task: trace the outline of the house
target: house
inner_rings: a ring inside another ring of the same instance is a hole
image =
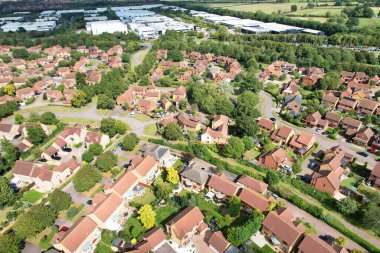
[[[299,91],[297,83],[293,80],[288,83],[284,84],[282,90],[282,95],[286,97],[289,96],[295,96],[299,94]]]
[[[64,77],[71,72],[69,67],[60,67],[59,69],[58,67],[57,74],[58,76],[63,77]]]
[[[335,109],[338,103],[339,99],[340,98],[336,97],[330,93],[323,95],[321,102],[321,106],[328,109]]]
[[[22,77],[16,77],[18,78],[14,78],[13,82],[16,88],[17,88],[25,84],[26,84],[26,79]]]
[[[41,127],[44,131],[46,135],[50,135],[48,134],[50,133],[48,128],[47,125],[40,123],[27,122],[21,125],[20,124],[19,132],[24,138],[28,137],[28,133],[27,129],[28,127],[32,127],[41,126]]]
[[[157,104],[154,102],[150,100],[142,99],[140,99],[137,104],[136,106],[137,106],[138,111],[148,114],[149,114],[156,109],[157,109]]]
[[[150,156],[151,156],[157,161],[158,161],[160,167],[169,167],[173,165],[173,156],[170,151],[170,149],[164,146],[157,145],[151,144],[143,144],[139,151],[140,151],[143,157]],[[177,159],[174,160],[177,161]]]
[[[274,131],[270,137],[270,138],[275,144],[280,145],[286,145],[295,134],[294,130],[293,129],[289,127],[284,125],[285,126],[281,126],[281,128]]]
[[[313,114],[306,116],[305,121],[306,126],[311,127],[315,127],[322,118],[322,116],[319,111],[314,112]]]
[[[133,89],[129,88],[128,90],[118,97],[116,99],[116,104],[119,105],[127,105],[129,107],[133,106],[136,102],[136,97],[134,91],[133,93]]]
[[[56,148],[52,146],[51,146],[45,150],[45,151],[41,153],[41,158],[50,161],[59,156],[59,149]]]
[[[181,183],[188,189],[194,190],[195,192],[199,192],[204,190],[206,184],[209,178],[209,174],[203,169],[199,167],[196,163],[192,163],[191,165],[187,167],[180,173],[181,179]]]
[[[10,141],[14,139],[18,136],[20,135],[19,129],[19,125],[10,124],[2,123],[4,124],[0,124],[0,140],[5,139]]]
[[[296,136],[293,136],[293,137],[289,143],[289,147],[293,149],[297,154],[303,155],[307,153],[313,146],[315,142],[315,138],[314,134],[307,132],[302,132],[302,133]]]
[[[25,87],[27,88],[23,88],[16,91],[16,97],[21,100],[25,101],[34,97],[35,93],[33,89],[29,87]]]
[[[157,58],[162,59],[166,59],[167,57],[168,51],[166,50],[158,50],[156,53]]]
[[[294,251],[297,247],[303,238],[304,233],[306,229],[305,228],[302,223],[295,221],[292,213],[289,209],[285,208],[280,208],[275,211],[272,211],[267,215],[262,224],[261,231],[265,237],[276,249],[276,251],[280,251],[288,253]]]
[[[237,184],[231,181],[226,175],[222,174],[219,176],[215,174],[213,174],[210,178],[207,184],[209,191],[205,196],[211,199],[215,196],[218,201],[225,201],[230,197],[236,195],[237,195],[238,191],[240,188]]]
[[[192,131],[199,131],[201,127],[201,125],[197,122],[190,119],[184,114],[179,114],[177,117],[178,122],[180,126],[185,132]]]
[[[66,232],[62,231],[57,233],[53,238],[51,242],[53,246],[57,249],[66,253],[74,253],[83,252],[90,253],[95,251],[96,246],[99,242],[101,238],[101,230],[93,220],[86,216],[81,218]]]
[[[223,145],[227,143],[228,133],[228,126],[226,125],[222,125],[220,128],[220,130],[214,130],[208,127],[204,130],[202,132],[200,136],[200,139],[202,143],[211,144]]]
[[[79,46],[75,49],[79,52],[84,53],[88,53],[89,51],[85,45],[81,45],[83,46]]]
[[[86,136],[84,141],[87,146],[94,143],[98,143],[105,149],[107,144],[110,142],[109,136],[101,133],[99,132],[87,132]]]
[[[355,110],[358,103],[359,102],[355,99],[348,97],[344,97],[343,99],[339,101],[338,108],[338,110],[346,112],[348,112],[352,110]]]
[[[144,96],[143,96],[145,100],[148,100],[153,102],[156,103],[160,100],[161,96],[161,93],[158,91],[149,91],[145,92]]]
[[[8,95],[3,95],[5,96],[0,96],[0,105],[3,105],[9,101],[17,101],[17,97],[12,97]]]
[[[178,121],[175,117],[171,116],[170,116],[168,117],[167,117],[163,119],[157,123],[160,127],[164,127],[165,128],[168,124],[173,123],[178,123]]]
[[[160,102],[161,102],[162,109],[166,111],[168,111],[170,109],[171,103],[165,96],[164,98],[162,98]]]
[[[190,206],[182,211],[176,216],[167,223],[166,224],[166,230],[170,235],[172,240],[177,243],[181,247],[189,245],[193,237],[197,233],[203,233],[207,229],[207,225],[203,221],[204,217],[198,207]]]
[[[268,119],[261,117],[258,121],[258,125],[260,128],[260,133],[269,132],[273,131],[276,127],[276,124],[272,121]]]
[[[197,52],[191,52],[189,55],[189,59],[192,60],[200,60],[202,56],[201,53]]]
[[[87,79],[87,84],[92,85],[94,85],[100,82],[101,81],[101,77],[102,77],[100,73],[95,71],[91,71],[88,76]]]
[[[268,185],[265,183],[261,181],[244,174],[241,176],[240,176],[237,182],[237,184],[243,186],[243,187],[247,187],[253,190],[262,194],[265,194],[267,191]]]
[[[242,209],[250,213],[254,210],[257,210],[263,213],[265,213],[271,205],[271,203],[275,200],[271,197],[265,196],[247,187],[243,188],[239,195],[240,200],[241,198],[242,204]]]
[[[55,90],[49,89],[47,90],[46,91],[46,95],[48,99],[55,102],[60,101],[63,97],[63,95],[61,91],[59,90]]]
[[[155,227],[150,230],[143,236],[142,241],[137,244],[136,244],[134,248],[136,249],[138,253],[151,253],[166,252],[167,248],[167,247],[172,248],[166,242],[166,236],[164,232],[161,228]]]
[[[357,112],[363,115],[373,115],[378,107],[379,105],[379,103],[375,101],[364,98],[360,100],[359,101],[357,107]]]
[[[124,202],[126,202],[131,199],[135,196],[135,192],[134,192],[138,187],[138,180],[137,176],[131,171],[129,171],[124,174],[116,181],[111,185],[109,187],[105,186],[104,189],[104,193],[107,194],[115,194],[122,198]]]
[[[277,170],[279,168],[284,165],[288,165],[289,166],[293,163],[285,150],[281,148],[266,153],[259,157],[259,162],[264,166],[269,168],[273,170]]]
[[[356,133],[354,138],[353,139],[354,143],[357,145],[363,146],[365,147],[371,140],[374,135],[374,133],[371,128],[362,128]]]
[[[64,89],[63,94],[65,98],[65,99],[64,103],[67,104],[71,104],[71,102],[73,98],[77,91],[76,89]]]
[[[286,97],[285,100],[285,107],[289,114],[295,116],[296,116],[301,112],[302,108],[302,100],[301,96],[295,96],[293,97]]]
[[[66,126],[64,130],[59,137],[60,138],[61,138],[69,145],[73,144],[77,144],[84,141],[87,131],[83,128],[80,126]]]
[[[172,97],[172,98],[175,103],[179,103],[183,100],[187,98],[186,92],[186,88],[184,86],[180,86],[173,92]]]
[[[208,241],[208,244],[211,249],[215,252],[220,253],[224,253],[230,247],[231,243],[227,240],[226,239],[221,231],[219,230],[220,231],[213,232],[211,236]]]
[[[96,223],[99,228],[104,229],[115,231],[119,231],[126,220],[128,215],[127,207],[125,206],[122,198],[116,194],[111,194],[105,197],[105,199],[93,206],[95,209],[89,211],[88,216],[90,218]],[[105,194],[101,192],[97,194]]]
[[[311,233],[307,235],[304,238],[298,248],[298,253],[313,253],[317,252],[324,253],[349,253],[346,249],[341,247],[337,245],[332,246],[326,242],[320,239],[317,235]]]
[[[379,190],[380,188],[380,162],[377,162],[373,168],[369,177],[368,180],[369,181],[372,183],[373,187]]]
[[[325,115],[325,120],[327,120],[329,124],[329,126],[334,127],[332,128],[337,128],[341,122],[343,118],[342,116],[336,113],[332,112],[327,112],[326,117]]]
[[[160,171],[158,168],[158,162],[151,156],[149,155],[143,158],[139,158],[136,163],[132,163],[128,171],[132,171],[141,183],[148,184],[149,184],[159,175]]]
[[[343,120],[341,127],[346,130],[346,135],[351,136],[358,132],[362,126],[362,122],[358,120],[356,120],[348,117]]]
[[[301,83],[306,86],[315,86],[320,78],[319,77],[317,74],[310,74],[312,75],[307,75],[303,77],[302,78]]]
[[[341,73],[340,82],[343,83],[347,83],[354,79],[355,75],[355,72],[350,72],[342,71]]]

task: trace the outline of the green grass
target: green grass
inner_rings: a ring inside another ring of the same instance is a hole
[[[50,242],[54,236],[58,231],[58,228],[54,226],[49,234],[46,238],[44,236],[41,240],[38,246],[39,246],[40,249],[46,249],[44,250],[51,248],[52,246],[51,242]]]
[[[325,15],[328,11],[329,12],[333,15],[340,14],[344,6],[339,6],[335,7],[331,6],[332,7],[316,7],[312,9],[302,9],[304,10],[298,9],[298,11],[290,13],[290,15],[299,16],[309,15],[316,16],[325,17]]]
[[[173,206],[167,205],[168,206],[163,206],[158,208],[156,211],[156,225],[160,227],[164,227],[165,224],[178,210],[179,209]]]
[[[307,3],[307,2],[303,3],[261,3],[255,4],[233,3],[217,3],[205,4],[208,6],[216,8],[223,8],[236,11],[253,12],[255,12],[259,10],[264,12],[265,13],[269,14],[273,12],[277,12],[279,10],[282,12],[290,12],[291,6],[291,5],[296,4],[299,10],[300,9],[306,7]]]
[[[104,115],[108,115],[112,110],[104,109],[97,109],[96,112],[98,114]]]
[[[244,155],[244,156],[247,160],[251,160],[254,159],[260,155],[261,153],[260,151],[253,149],[246,151]]]
[[[91,198],[95,197],[96,194],[102,191],[103,191],[104,185],[105,184],[101,184],[90,196]]]
[[[157,127],[155,123],[154,123],[147,125],[144,129],[144,134],[149,135],[155,135],[157,130]]]
[[[134,198],[131,202],[132,203],[138,206],[143,206],[143,205],[152,203],[156,198],[151,189],[146,189],[144,194],[142,196],[138,196]]]
[[[100,125],[100,122],[98,120],[88,119],[81,118],[67,117],[60,117],[59,120],[63,122],[70,123],[75,123],[89,125],[96,125],[96,126]]]
[[[134,116],[135,119],[142,121],[150,121],[151,119],[150,117],[144,114],[136,113]]]
[[[66,213],[66,215],[67,219],[72,220],[76,220],[76,218],[78,218],[83,214],[86,209],[84,204],[82,204],[78,206],[73,206],[68,209]]]
[[[41,199],[44,194],[44,193],[39,192],[33,189],[29,191],[22,196],[20,200],[22,201],[26,201],[32,203],[34,203]]]
[[[270,246],[266,245],[265,245],[261,248],[261,252],[264,253],[275,253],[275,252]]]
[[[302,218],[298,218],[297,221],[301,223],[305,226],[306,232],[305,230],[305,234],[311,234],[309,233],[315,234],[319,233],[318,232],[316,228],[315,229],[315,225],[313,225],[307,222]]]
[[[111,247],[112,245],[112,243],[113,239],[117,236],[113,232],[108,230],[104,230],[102,233],[100,242],[97,244],[95,252],[104,253],[114,253],[114,252]]]

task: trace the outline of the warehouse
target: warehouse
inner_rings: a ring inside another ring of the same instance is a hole
[[[94,35],[98,35],[104,33],[116,33],[114,32],[127,33],[128,29],[127,25],[118,20],[110,20],[108,21],[100,21],[90,22],[86,23],[86,28],[87,32],[91,33]]]
[[[5,32],[15,32],[19,30],[21,28],[25,29],[27,32],[32,31],[49,31],[55,29],[56,25],[56,21],[45,21],[43,22],[9,22],[2,26],[1,29]]]
[[[246,19],[237,19],[235,20],[228,20],[220,22],[220,24],[228,27],[229,28],[239,28],[244,26],[247,27],[259,27],[264,22],[254,20]]]

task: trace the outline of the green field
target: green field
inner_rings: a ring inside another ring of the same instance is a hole
[[[307,5],[306,1],[305,3],[262,3],[256,4],[226,3],[216,3],[206,4],[207,6],[217,8],[225,8],[230,10],[239,11],[251,12],[255,12],[259,10],[269,14],[273,12],[278,12],[279,9],[282,12],[290,12],[291,5],[296,4],[298,8],[299,9],[303,8],[307,6]]]
[[[291,15],[298,16],[304,16],[304,15],[308,16],[308,15],[324,17],[327,12],[329,12],[333,15],[340,14],[343,8],[345,8],[342,6],[338,7],[334,7],[333,6],[329,7],[316,7],[312,9],[299,9],[295,12],[292,12]]]
[[[39,192],[33,189],[29,191],[22,196],[20,200],[22,201],[26,201],[31,203],[35,203],[36,202],[40,199],[41,199],[44,194],[44,193]]]

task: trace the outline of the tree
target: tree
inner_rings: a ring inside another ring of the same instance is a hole
[[[175,122],[171,122],[165,127],[164,132],[164,137],[169,140],[179,140],[183,138],[183,135],[182,130],[179,125]]]
[[[94,160],[94,155],[90,150],[86,150],[82,155],[82,160],[87,162],[88,163]]]
[[[100,155],[98,157],[95,163],[96,167],[100,169],[102,171],[108,171],[113,167],[117,165],[118,159],[116,155],[112,152],[111,151],[107,151]]]
[[[96,183],[100,181],[102,176],[101,175],[100,171],[93,166],[89,164],[88,164],[79,169],[79,170],[74,177],[73,184],[75,189],[79,192],[83,192],[88,190],[92,188]]]
[[[41,204],[31,207],[28,211],[24,213],[19,216],[16,222],[12,227],[18,237],[23,238],[29,238],[33,237],[39,233],[47,227],[50,227],[53,223],[57,216],[54,210],[45,205]]]
[[[256,78],[256,74],[252,71],[247,71],[249,72],[243,72],[238,75],[234,82],[238,87],[239,85],[239,90],[242,94],[245,91],[250,91],[254,93],[256,93],[263,89],[263,84]]]
[[[242,140],[244,144],[245,150],[250,150],[252,149],[254,144],[253,141],[252,137],[247,136],[243,136]]]
[[[106,118],[103,118],[101,121],[100,131],[110,136],[111,137],[115,136],[117,134],[123,134],[128,130],[128,126],[122,121],[120,120],[116,120],[110,117]]]
[[[73,96],[71,103],[73,107],[74,107],[78,108],[83,106],[87,104],[87,99],[86,95],[82,90],[78,90]]]
[[[30,126],[25,129],[27,129],[28,137],[32,144],[35,145],[42,144],[40,143],[44,142],[47,137],[46,133],[45,132],[42,128],[41,126],[37,125],[33,126]]]
[[[347,242],[347,238],[343,237],[339,237],[335,239],[335,243],[342,247],[343,247],[345,246]]]
[[[0,234],[0,253],[19,253],[21,250],[21,246],[22,242],[18,237],[13,234],[7,233],[9,234],[5,233],[4,234]]]
[[[172,184],[173,184],[173,185],[178,183],[179,181],[179,177],[178,172],[175,168],[171,167],[170,167],[168,168],[167,169],[167,173],[166,180]]]
[[[56,124],[58,121],[55,114],[51,112],[45,112],[41,115],[40,119],[41,123],[45,124],[50,125]]]
[[[4,177],[0,177],[0,208],[13,204],[16,199],[16,197],[14,191],[9,185],[7,179]]]
[[[102,94],[98,96],[97,107],[99,109],[113,109],[115,106],[115,100],[112,98],[107,96],[107,95]]]
[[[337,203],[339,211],[347,215],[350,215],[355,213],[358,209],[358,205],[355,199],[348,197],[347,197]]]
[[[154,191],[157,198],[165,199],[168,198],[173,189],[173,186],[169,183],[161,181],[159,181],[154,183]]]
[[[249,91],[245,91],[238,96],[237,103],[238,103],[235,109],[236,118],[237,118],[244,115],[246,116],[250,116],[255,118],[259,116],[261,116],[260,115],[257,110],[254,109],[257,104],[258,104],[260,100],[258,96],[251,91],[247,90]]]
[[[80,89],[82,89],[86,84],[86,79],[85,75],[79,72],[77,72],[76,75],[76,86]]]
[[[253,211],[253,212],[250,218],[243,224],[239,226],[230,226],[226,231],[227,236],[227,240],[237,247],[249,240],[250,237],[258,231],[265,216],[257,211]]]
[[[122,142],[121,141],[121,145],[124,150],[131,151],[133,150],[139,141],[139,139],[135,133],[131,133],[131,134],[126,135]]]
[[[6,85],[3,88],[5,93],[9,95],[10,96],[14,96],[16,92],[16,87],[14,85],[10,84]]]
[[[234,136],[229,139],[227,144],[225,145],[223,155],[227,157],[234,158],[241,158],[245,150],[245,147],[243,141],[239,138]]]
[[[72,201],[70,194],[69,194],[58,189],[56,189],[51,193],[50,193],[48,197],[49,203],[52,208],[58,212],[61,211],[65,210],[69,208]]]
[[[267,174],[265,179],[266,183],[270,185],[270,186],[278,184],[280,181],[279,175],[276,172],[269,170]]]
[[[296,12],[298,8],[297,5],[293,4],[292,6],[291,4],[291,12]]]
[[[90,152],[94,155],[96,156],[100,155],[103,151],[103,146],[102,148],[101,144],[97,143],[93,143],[91,144],[90,144],[89,148],[89,152]]]
[[[138,212],[139,216],[139,219],[145,228],[148,229],[152,228],[155,224],[156,220],[156,214],[153,209],[151,205],[145,204],[147,205],[142,206]]]
[[[168,53],[167,59],[168,57],[168,59],[173,61],[174,62],[180,62],[184,60],[184,57],[181,51],[177,49],[172,49],[174,50],[169,50]]]
[[[257,123],[252,116],[243,115],[236,118],[236,131],[239,136],[248,136],[252,137],[256,136],[259,130],[259,127]]]
[[[20,155],[18,149],[8,140],[4,139],[0,141],[0,174],[4,174],[4,173],[12,168],[17,160],[18,160],[19,156]]]
[[[380,230],[380,218],[379,220],[380,214],[380,209],[376,204],[370,203],[365,206],[362,212],[361,219],[363,226],[368,229],[376,230]]]
[[[120,120],[116,120],[115,124],[114,128],[115,127],[116,134],[117,133],[122,135],[123,134],[125,134],[128,129],[128,125],[122,121]]]
[[[25,121],[24,115],[23,117],[21,114],[15,114],[15,123],[18,124],[23,124]]]
[[[349,252],[352,253],[364,253],[364,252],[356,248],[354,248]]]
[[[229,203],[228,206],[229,212],[232,217],[236,217],[240,214],[240,210],[241,202],[240,198],[234,195],[229,199]]]
[[[332,89],[334,90],[337,89],[340,84],[340,75],[338,72],[334,71],[330,71],[321,79],[319,80],[318,84],[318,88],[323,90]]]

